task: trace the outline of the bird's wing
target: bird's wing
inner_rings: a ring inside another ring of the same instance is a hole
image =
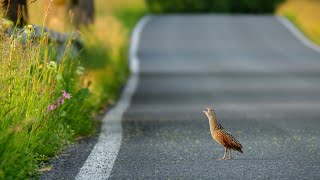
[[[225,144],[231,148],[237,150],[242,148],[242,146],[240,142],[235,139],[231,133],[224,129],[221,129],[221,133],[225,136],[224,137],[223,139]]]

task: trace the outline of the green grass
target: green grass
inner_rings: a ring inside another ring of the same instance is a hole
[[[127,55],[130,33],[135,24],[146,11],[142,10],[135,10],[119,8],[114,14],[105,16],[98,16],[95,26],[83,32],[85,47],[79,59],[75,58],[70,59],[67,54],[60,64],[55,62],[55,44],[48,44],[44,36],[38,45],[28,43],[23,46],[6,36],[0,30],[0,106],[0,179],[25,179],[31,177],[36,177],[40,174],[39,169],[44,168],[45,163],[62,150],[64,146],[74,142],[77,136],[87,136],[95,133],[95,124],[92,120],[93,115],[115,102],[124,83],[129,75]],[[61,90],[65,90],[72,95],[72,99],[65,99],[64,103],[52,111],[48,111],[48,107],[56,102],[62,95]]]
[[[92,95],[88,98],[93,107],[90,107],[96,111],[102,110],[115,102],[119,94],[121,88],[125,82],[128,76],[129,72],[127,64],[127,59],[125,54],[125,49],[122,49],[121,55],[116,59],[112,59],[105,48],[97,43],[98,44],[87,45],[87,46],[84,52],[82,52],[82,61],[84,66],[87,70],[85,78],[85,83],[91,91]],[[90,59],[90,62],[85,62]]]
[[[74,137],[78,135],[91,134],[94,129],[93,123],[89,117],[90,113],[85,102],[88,92],[86,88],[82,88],[79,83],[80,76],[76,71],[80,66],[78,59],[70,59],[64,58],[62,64],[56,64],[54,54],[48,50],[54,48],[48,45],[44,37],[38,46],[29,44],[23,46],[14,40],[2,34],[0,36],[0,54],[1,58],[0,77],[0,82],[1,86],[0,91],[1,104],[0,113],[1,120],[0,127],[0,178],[13,179],[36,175],[36,170],[42,162],[60,150],[62,146],[73,141]],[[73,95],[71,99],[66,99],[64,103],[52,111],[47,111],[48,106],[56,101],[61,95],[61,90],[65,90]]]
[[[103,17],[98,18],[95,26],[84,32],[86,49],[83,53],[83,64],[88,69],[88,73],[86,77],[86,81],[89,85],[89,89],[96,95],[90,98],[90,102],[95,102],[101,105],[98,107],[105,107],[113,104],[116,100],[119,93],[119,89],[121,89],[129,74],[128,63],[128,50],[130,34],[136,23],[146,12],[143,8],[137,9],[124,8],[114,12],[112,15],[108,14]],[[86,61],[90,59],[90,62]]]
[[[278,15],[284,16],[287,18],[296,26],[311,40],[320,45],[320,28],[319,24],[320,12],[320,1],[308,0],[301,1],[293,0],[287,0],[278,7],[277,12]]]
[[[139,19],[145,15],[146,13],[147,12],[143,9],[131,9],[127,8],[129,9],[123,9],[116,12],[115,15],[123,24],[127,29],[133,29],[136,23],[137,23],[137,19]]]

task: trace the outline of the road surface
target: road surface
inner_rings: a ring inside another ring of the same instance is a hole
[[[116,107],[110,111],[104,120],[99,138],[96,144],[96,138],[74,146],[53,162],[53,170],[44,174],[40,179],[213,179],[320,179],[320,49],[293,34],[275,16],[256,16],[242,15],[238,16],[220,15],[167,15],[165,16],[152,16],[137,33],[141,36],[133,36],[133,46],[137,52],[137,57],[131,58],[140,61],[140,69],[138,74],[132,75],[121,99]],[[244,154],[234,153],[234,159],[227,161],[216,160],[223,156],[224,149],[211,139],[207,117],[202,113],[204,106],[212,106],[216,110],[218,121],[242,143]],[[135,65],[134,72],[138,72]]]
[[[139,85],[123,118],[123,140],[110,175],[110,179],[234,179],[262,178],[283,179],[320,178],[320,54],[303,44],[294,36],[273,16],[186,15],[153,16],[142,31],[138,52],[140,63]],[[202,105],[211,106],[215,108],[219,122],[235,136],[244,145],[244,154],[235,153],[235,159],[228,161],[216,160],[223,156],[224,149],[212,140],[209,131],[208,121],[202,111],[206,109]]]

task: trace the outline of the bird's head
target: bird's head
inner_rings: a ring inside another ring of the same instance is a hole
[[[215,112],[213,108],[210,108],[205,106],[205,109],[206,107],[207,111],[201,111],[205,113],[208,118],[213,117],[215,117]]]

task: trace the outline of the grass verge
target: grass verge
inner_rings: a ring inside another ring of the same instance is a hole
[[[96,0],[97,14],[95,24],[82,32],[85,43],[85,48],[81,54],[80,58],[70,58],[67,50],[61,64],[56,62],[55,44],[48,43],[46,37],[42,37],[39,44],[28,44],[22,45],[0,31],[0,101],[1,105],[0,112],[0,179],[24,179],[39,175],[41,170],[47,170],[51,168],[43,168],[43,164],[60,151],[62,147],[73,142],[76,137],[94,134],[95,130],[95,125],[92,119],[95,113],[115,102],[121,88],[129,73],[127,64],[127,52],[130,33],[134,25],[145,12],[142,1],[135,0],[131,1],[110,1]],[[109,8],[107,13],[104,7]]]
[[[305,0],[301,1],[297,0],[287,0],[278,7],[277,11],[277,15],[279,15],[283,16],[287,18],[301,30],[306,36],[319,45],[320,45],[320,27],[319,23],[320,15],[320,1],[314,0]]]
[[[93,124],[89,117],[90,113],[86,99],[89,95],[88,89],[80,85],[81,78],[79,71],[80,65],[78,59],[72,59],[67,56],[63,59],[61,65],[55,62],[54,44],[49,44],[45,36],[40,40],[40,44],[36,45],[28,44],[22,45],[14,39],[2,34],[0,36],[0,54],[1,58],[0,77],[0,97],[1,101],[0,115],[1,119],[0,128],[0,178],[13,179],[36,175],[36,170],[41,162],[48,160],[48,157],[54,155],[64,145],[72,142],[75,136],[89,134],[93,132],[94,128]],[[65,98],[66,92],[70,93],[72,97]],[[63,95],[61,91],[66,91]]]

